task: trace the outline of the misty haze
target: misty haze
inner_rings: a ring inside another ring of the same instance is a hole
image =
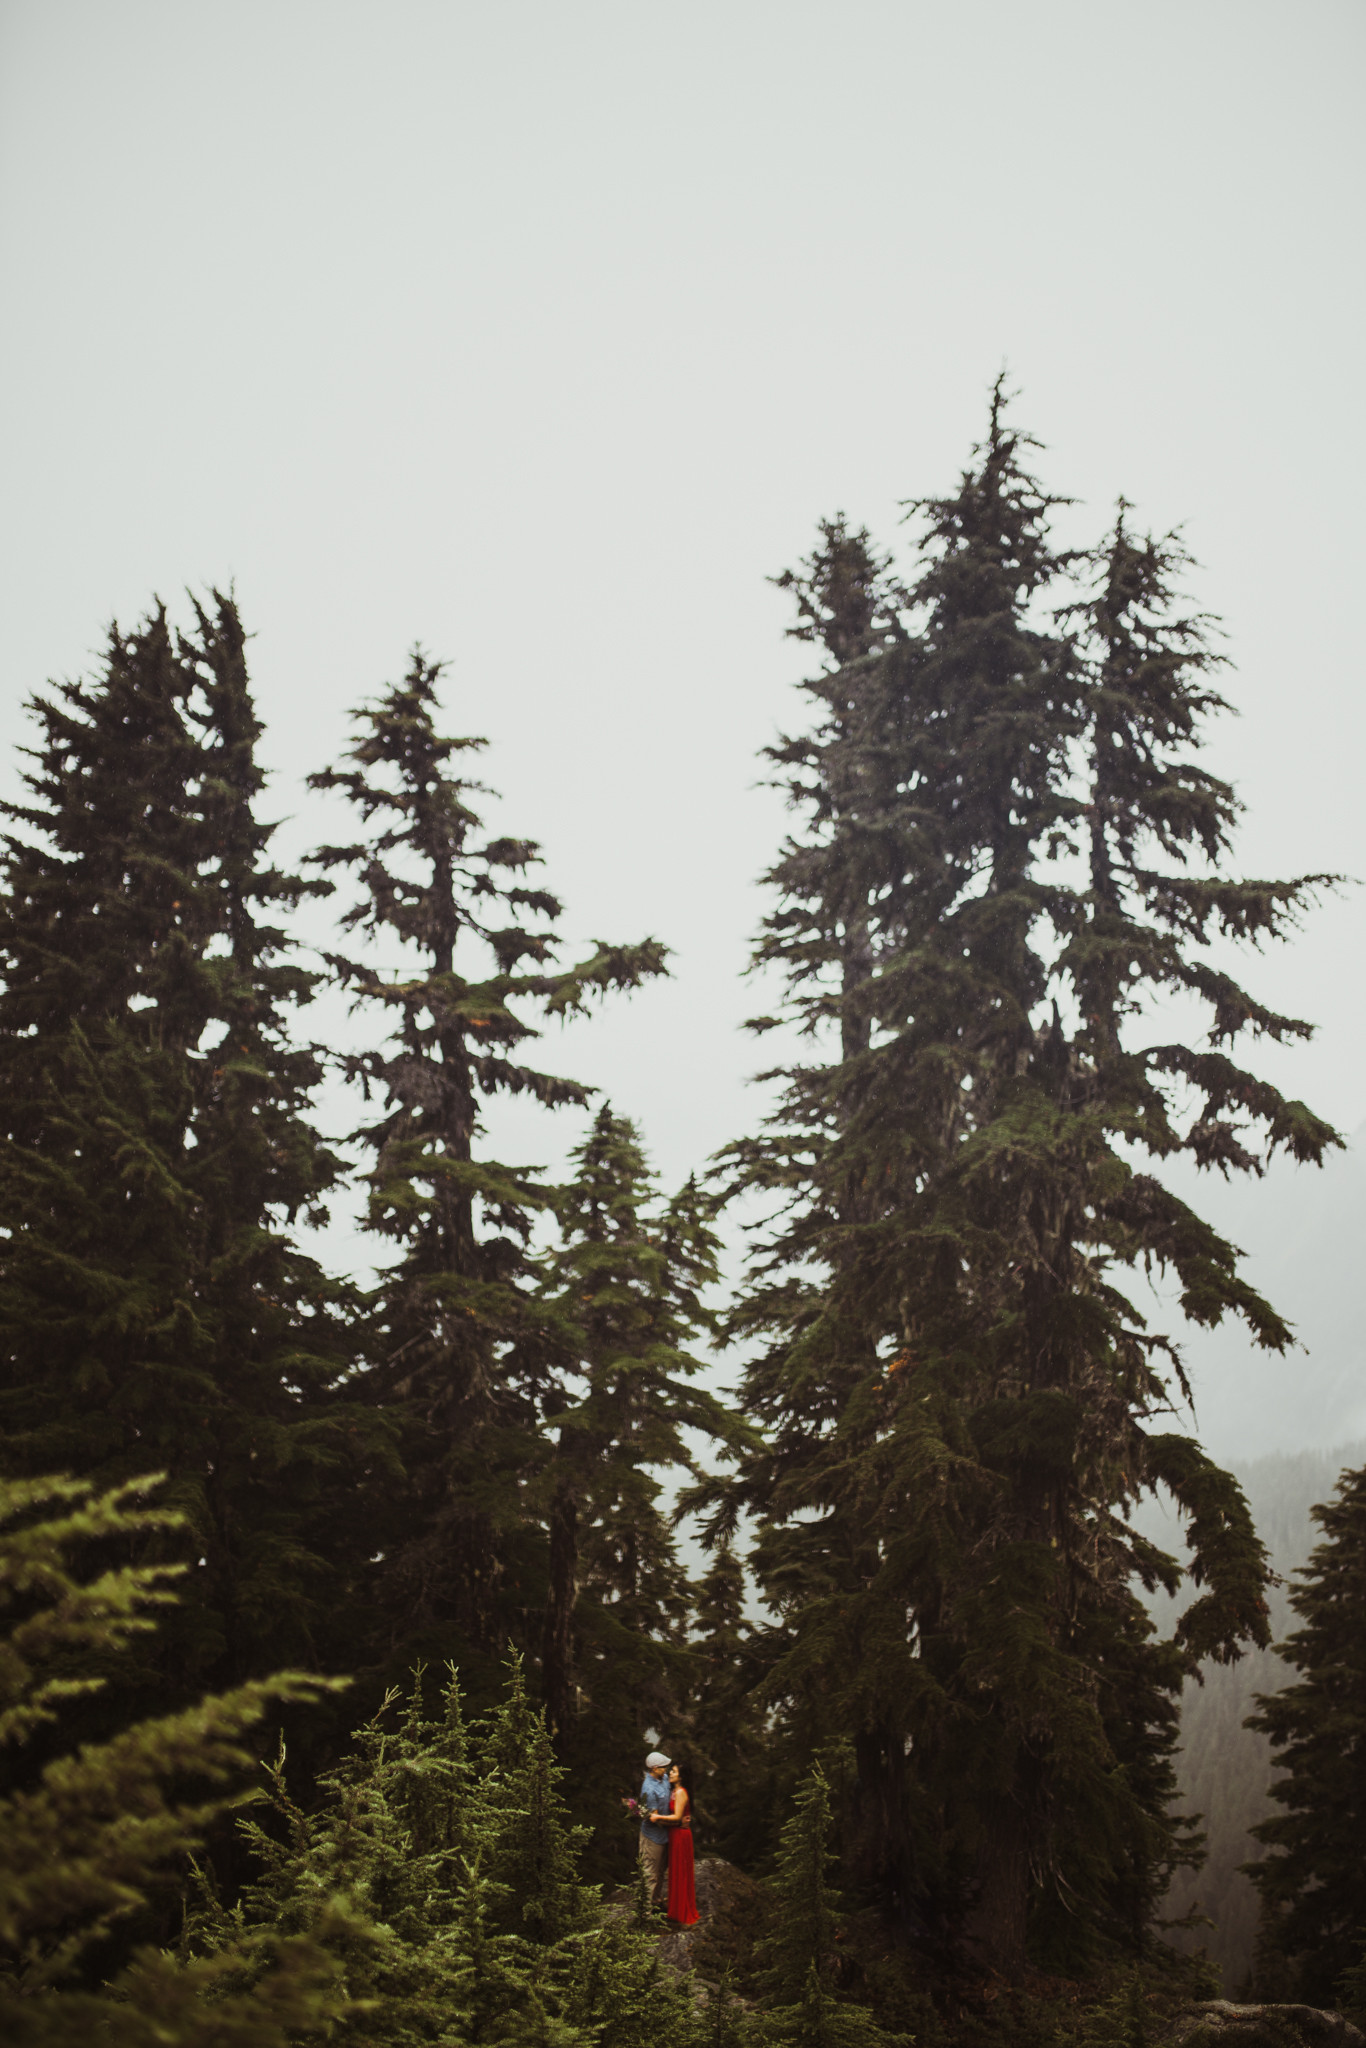
[[[506,2048],[1366,2048],[1366,1142],[1361,645],[1363,14],[1344,0],[1091,4],[390,0],[0,0],[0,505],[0,2038],[18,2048],[278,2048],[305,2041]]]

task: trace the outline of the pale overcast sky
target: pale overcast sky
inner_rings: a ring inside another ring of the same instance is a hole
[[[1070,531],[1098,532],[1121,490],[1152,525],[1185,524],[1199,601],[1225,619],[1236,706],[1208,757],[1248,801],[1241,860],[1256,874],[1325,867],[1361,873],[1362,92],[1366,13],[1344,0],[886,2],[464,0],[11,0],[0,9],[0,403],[5,407],[0,736],[8,778],[28,690],[90,666],[107,619],[231,578],[250,629],[277,810],[299,812],[301,776],[336,754],[349,706],[400,672],[413,639],[451,661],[450,727],[487,734],[502,824],[540,838],[573,935],[657,933],[676,949],[676,977],[552,1049],[638,1119],[671,1180],[754,1120],[741,968],[782,814],[754,785],[757,750],[794,711],[803,651],[782,639],[786,602],[764,580],[808,550],[816,519],[838,507],[892,538],[900,499],[950,486],[983,424],[988,384],[1008,364],[1049,485],[1083,499]],[[1366,1120],[1361,1031],[1366,900],[1358,891],[1322,912],[1294,948],[1251,969],[1259,991],[1320,1021],[1320,1040],[1267,1070],[1349,1130]]]

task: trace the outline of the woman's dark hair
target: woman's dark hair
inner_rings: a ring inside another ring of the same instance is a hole
[[[689,1762],[685,1759],[674,1757],[671,1764],[679,1770],[679,1783],[690,1795],[693,1774]]]

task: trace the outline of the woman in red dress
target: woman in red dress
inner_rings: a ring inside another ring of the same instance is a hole
[[[694,1877],[694,1849],[691,1825],[691,1803],[682,1767],[675,1762],[669,1773],[671,1792],[669,1839],[667,1917],[682,1926],[690,1926],[698,1921]]]

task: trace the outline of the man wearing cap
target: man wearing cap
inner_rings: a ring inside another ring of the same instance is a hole
[[[670,1758],[653,1750],[645,1759],[646,1769],[640,1796],[641,1823],[639,1849],[651,1911],[661,1907],[666,1897],[668,1833],[651,1816],[668,1813],[671,1805],[671,1792],[667,1780]]]

